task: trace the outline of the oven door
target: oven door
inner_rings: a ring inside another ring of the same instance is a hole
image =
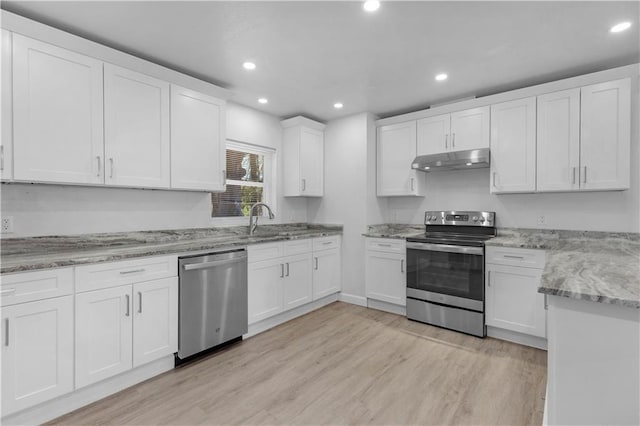
[[[483,312],[484,308],[484,248],[442,244],[407,242],[407,297]]]

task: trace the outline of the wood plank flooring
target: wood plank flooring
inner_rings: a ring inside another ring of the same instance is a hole
[[[546,379],[546,352],[490,338],[481,339],[411,321],[401,316],[337,302],[225,349],[209,357],[171,371],[57,419],[50,424],[142,424],[299,425],[309,424],[478,425],[540,425],[542,421]]]

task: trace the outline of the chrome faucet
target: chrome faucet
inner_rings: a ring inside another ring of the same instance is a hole
[[[274,219],[275,217],[271,210],[269,206],[264,203],[256,203],[252,205],[250,209],[249,230],[249,235],[253,235],[258,225],[258,216],[254,214],[256,207],[262,206],[267,209],[269,215],[269,219]]]

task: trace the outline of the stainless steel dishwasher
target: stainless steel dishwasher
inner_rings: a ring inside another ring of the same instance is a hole
[[[226,342],[239,338],[248,331],[247,294],[247,256],[245,248],[237,250],[224,251],[195,256],[179,258],[179,343],[177,363],[191,356]]]

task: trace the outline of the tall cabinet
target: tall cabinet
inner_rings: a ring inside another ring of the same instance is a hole
[[[284,132],[283,148],[284,166],[284,196],[306,196],[319,197],[323,196],[324,184],[324,131],[325,125],[303,117],[299,116],[281,122]]]

